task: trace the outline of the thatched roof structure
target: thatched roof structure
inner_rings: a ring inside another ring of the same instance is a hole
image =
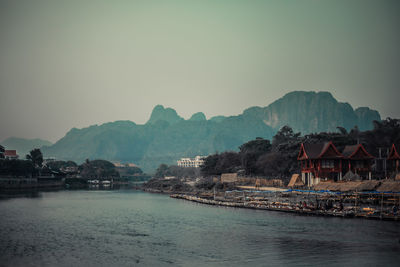
[[[221,176],[221,183],[226,183],[237,182],[238,180],[237,173],[223,173]]]
[[[304,184],[299,174],[293,174],[290,181],[288,185],[288,187],[297,187],[304,186]]]
[[[360,181],[362,180],[360,176],[357,174],[355,174],[350,170],[344,175],[343,180],[346,181]]]
[[[376,189],[380,184],[382,182],[375,180],[370,180],[366,181],[360,181],[338,182],[321,182],[318,184],[314,186],[314,190],[327,190],[332,191],[347,192],[358,191],[356,192],[365,191],[372,191]]]
[[[400,192],[400,181],[386,180],[384,181],[382,181],[382,183],[377,189],[378,192]]]
[[[361,184],[356,187],[356,191],[372,191],[376,190],[376,189],[381,183],[381,181],[375,180],[365,180],[367,181],[362,181]]]
[[[400,159],[400,156],[398,152],[397,151],[395,144],[394,145],[393,143],[391,148],[387,159],[390,160],[394,160],[398,159],[396,160]]]
[[[320,191],[321,190],[338,191],[339,188],[338,183],[336,183],[331,181],[327,181],[325,182],[321,182],[316,185],[313,186],[314,190]]]

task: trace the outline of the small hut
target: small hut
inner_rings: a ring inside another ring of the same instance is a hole
[[[350,170],[345,174],[345,176],[343,178],[344,181],[361,181],[362,179],[359,175],[354,173]]]
[[[304,186],[304,184],[299,174],[293,174],[288,185],[289,188],[293,188],[300,187]]]
[[[378,192],[400,192],[400,181],[396,181],[386,180],[387,181],[383,181],[382,183],[377,189]]]
[[[233,183],[238,181],[237,173],[225,173],[221,175],[221,183]]]

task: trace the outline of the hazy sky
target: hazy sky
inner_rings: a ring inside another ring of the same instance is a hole
[[[307,90],[330,91],[339,101],[348,102],[354,107],[367,106],[378,110],[384,118],[388,116],[400,118],[400,43],[399,28],[400,1],[350,1],[283,1],[220,0],[178,1],[115,1],[0,0],[0,140],[10,136],[47,139],[53,142],[64,136],[69,129],[118,120],[130,120],[141,124],[147,121],[154,106],[159,104],[176,109],[181,116],[188,119],[194,112],[203,111],[208,118],[217,115],[237,115],[250,106],[265,106],[291,90]]]

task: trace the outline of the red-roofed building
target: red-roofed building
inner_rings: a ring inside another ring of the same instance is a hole
[[[345,147],[342,153],[344,157],[343,171],[347,172],[350,171],[358,175],[363,178],[371,179],[372,163],[374,157],[366,151],[362,144],[346,146]]]
[[[16,152],[16,150],[5,150],[4,155],[5,158],[8,159],[18,159],[19,156],[18,155]]]
[[[396,172],[397,173],[399,172],[400,158],[400,156],[397,149],[396,148],[395,144],[392,144],[392,146],[390,150],[389,154],[387,158],[388,165],[389,169]]]
[[[311,186],[319,183],[321,179],[329,179],[337,181],[342,179],[342,160],[343,156],[336,148],[332,142],[327,142],[325,143],[313,144],[303,143],[302,142],[298,156],[298,160],[301,165],[302,180],[304,184]]]

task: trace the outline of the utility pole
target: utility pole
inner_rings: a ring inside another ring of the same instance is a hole
[[[384,172],[385,179],[387,179],[387,164],[386,159],[389,153],[389,148],[385,147],[380,147],[378,148],[379,152],[379,156],[378,160],[382,162],[382,168]],[[382,154],[382,150],[385,151],[386,149],[386,152],[383,158]]]
[[[213,188],[213,198],[215,201],[216,194],[215,189],[215,185]]]

